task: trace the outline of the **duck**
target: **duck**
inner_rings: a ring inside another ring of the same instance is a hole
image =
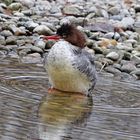
[[[48,91],[49,93],[55,90],[68,93],[80,93],[87,96],[92,95],[97,79],[97,73],[95,67],[94,58],[93,54],[92,54],[85,50],[86,44],[86,38],[83,32],[77,29],[76,25],[71,24],[67,24],[65,23],[60,26],[57,30],[56,34],[51,36],[44,36],[43,38],[46,40],[55,40],[56,42],[52,47],[49,52],[46,56],[44,60],[44,66],[48,74],[49,81],[51,85],[51,87]]]

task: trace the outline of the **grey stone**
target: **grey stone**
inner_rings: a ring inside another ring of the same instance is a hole
[[[123,59],[126,60],[130,60],[132,56],[132,54],[128,52],[124,52],[124,54]]]
[[[42,59],[40,55],[41,54],[35,53],[31,54],[26,55],[28,56],[23,56],[21,59],[22,64],[23,63],[36,64],[42,63]]]
[[[16,43],[17,38],[14,36],[9,36],[8,38],[7,36],[6,43],[8,45],[15,45]]]
[[[45,49],[45,46],[46,44],[43,40],[39,39],[35,41],[34,44],[35,46],[41,48],[41,49]]]
[[[107,66],[107,68],[106,66],[104,70],[115,75],[117,75],[121,74],[121,71],[111,66]]]
[[[3,30],[0,34],[3,36],[8,37],[8,36],[12,36],[13,34],[8,30]]]
[[[124,17],[121,22],[121,27],[128,28],[133,26],[135,22],[135,20],[131,17]]]
[[[8,8],[14,11],[18,11],[18,10],[22,9],[22,4],[18,2],[13,2],[15,3],[11,3],[8,7],[10,7]]]
[[[63,13],[67,15],[82,15],[81,11],[77,8],[77,6],[72,5],[68,5],[63,8]]]
[[[51,29],[44,25],[40,25],[38,26],[32,31],[35,32],[41,35],[52,35],[53,33]]]
[[[119,54],[116,52],[111,52],[105,56],[110,59],[115,61],[119,59]]]
[[[134,50],[133,49],[132,53],[135,57],[136,56],[140,57],[140,51]]]
[[[0,35],[0,45],[5,45],[6,44],[5,37]]]
[[[32,52],[44,53],[42,52],[44,51],[40,48],[35,46],[31,46],[30,48]]]
[[[103,48],[99,47],[95,47],[93,48],[95,52],[95,53],[99,54],[103,54],[104,51]]]
[[[57,41],[49,40],[46,42],[45,49],[50,49],[56,42]]]
[[[123,64],[121,68],[121,71],[128,73],[129,73],[136,70],[137,69],[135,65],[131,63],[126,63],[128,64]]]
[[[114,6],[116,7],[112,7],[107,11],[111,14],[114,15],[118,15],[120,12],[120,7]]]
[[[134,74],[140,77],[140,68],[138,69],[137,69],[131,72],[130,74],[134,75],[132,74]]]
[[[37,27],[38,25],[39,27],[38,23],[36,23],[32,21],[29,21],[25,23],[25,26],[28,30],[33,31],[33,29]]]
[[[116,48],[120,50],[131,51],[133,50],[132,44],[127,44],[129,43],[125,44],[127,43],[118,43],[116,47]]]
[[[14,34],[15,35],[19,36],[20,35],[25,35],[26,33],[25,28],[24,30],[24,26],[23,28],[19,27],[21,28],[16,27],[16,25],[12,24],[8,26],[10,27],[9,28]]]
[[[120,38],[120,34],[116,32],[115,33],[113,32],[109,32],[108,34],[107,32],[104,36],[105,38],[118,40]]]
[[[23,17],[25,15],[22,13],[17,11],[13,13],[13,15],[19,17]]]

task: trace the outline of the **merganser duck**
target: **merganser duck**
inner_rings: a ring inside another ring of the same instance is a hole
[[[75,25],[69,24],[64,24],[59,28],[57,30],[57,35],[51,36],[44,36],[44,39],[53,39],[58,40],[52,47],[49,52],[45,59],[45,70],[46,68],[48,74],[49,80],[53,88],[50,89],[67,92],[82,93],[86,95],[91,95],[91,91],[93,90],[96,83],[96,79],[97,79],[94,61],[94,56],[86,51],[85,49],[86,39],[83,33],[77,29]]]

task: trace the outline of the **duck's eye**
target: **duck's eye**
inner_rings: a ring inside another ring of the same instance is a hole
[[[64,38],[68,37],[64,34],[61,36]]]

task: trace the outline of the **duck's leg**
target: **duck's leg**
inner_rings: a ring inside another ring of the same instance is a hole
[[[53,87],[50,87],[48,90],[48,94],[56,93],[61,92],[59,91]]]
[[[63,93],[71,95],[74,95],[79,98],[82,98],[88,95],[85,94],[80,92],[74,92],[64,91],[57,89],[53,87],[50,87],[48,90],[48,94],[56,94],[61,93],[62,94]]]

